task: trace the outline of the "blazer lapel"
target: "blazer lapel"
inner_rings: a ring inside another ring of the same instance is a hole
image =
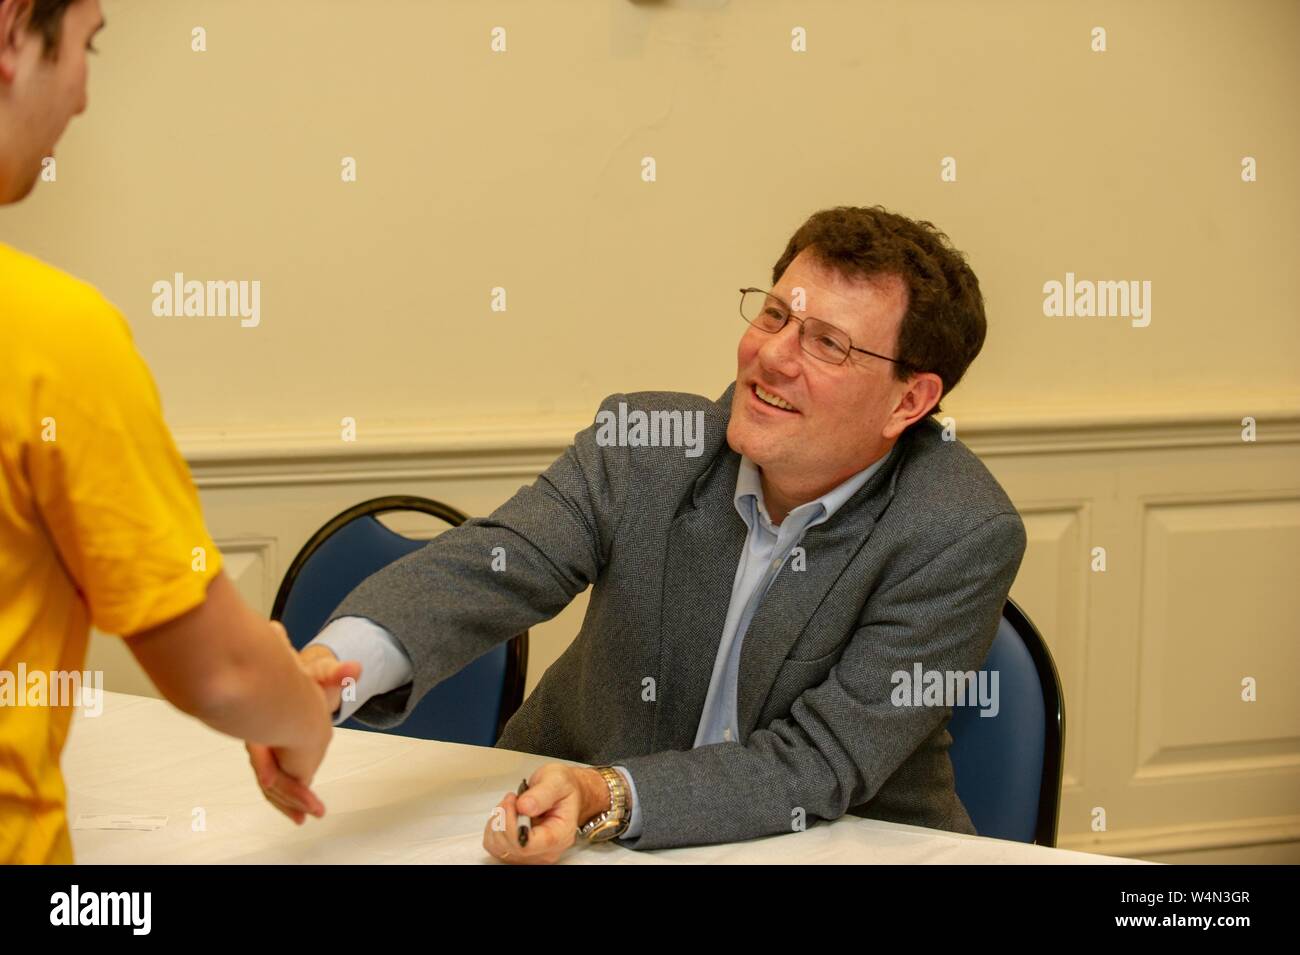
[[[688,506],[675,518],[669,530],[661,606],[661,649],[653,751],[692,748],[722,635],[738,562],[748,528],[734,507],[734,492],[740,457],[726,447],[696,487],[695,506]]]
[[[744,741],[756,727],[760,712],[789,650],[805,630],[811,617],[841,578],[848,564],[865,544],[875,524],[890,499],[897,470],[906,442],[900,439],[890,451],[884,464],[829,520],[808,530],[799,544],[806,551],[807,571],[791,572],[788,558],[755,613],[742,644],[738,678],[737,699],[739,740]]]

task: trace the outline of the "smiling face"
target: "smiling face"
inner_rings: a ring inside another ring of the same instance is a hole
[[[6,5],[0,24],[0,110],[4,143],[0,143],[0,202],[15,202],[29,193],[40,175],[43,159],[54,154],[54,149],[72,117],[83,112],[87,104],[87,51],[91,38],[103,23],[98,0],[75,0],[63,14],[57,53],[45,54],[43,37],[14,16],[13,5]]]
[[[923,373],[906,382],[895,380],[890,362],[854,351],[846,364],[835,365],[817,359],[800,348],[799,323],[791,320],[776,334],[748,326],[738,346],[738,371],[727,435],[729,447],[753,460],[762,470],[765,504],[774,521],[779,522],[794,506],[819,497],[886,454],[905,428],[939,401],[939,378]],[[849,279],[819,263],[812,249],[804,249],[789,265],[772,293],[794,306],[794,289],[804,289],[804,310],[794,310],[796,318],[817,317],[849,334],[854,346],[897,358],[898,331],[907,305],[907,288],[901,277],[892,276],[873,282]],[[793,405],[793,411],[773,407],[758,397],[756,387]]]

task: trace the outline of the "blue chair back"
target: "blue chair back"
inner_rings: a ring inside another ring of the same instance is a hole
[[[305,544],[286,573],[277,594],[271,617],[283,622],[294,646],[300,649],[317,635],[329,616],[353,588],[375,572],[429,542],[404,537],[379,522],[377,514],[402,510],[424,512],[457,526],[467,518],[462,512],[436,501],[410,496],[391,496],[369,500],[346,510],[328,522]],[[483,655],[431,689],[401,725],[382,731],[350,719],[341,724],[348,728],[484,746],[494,746],[507,721],[521,703],[526,670],[527,631]]]
[[[980,835],[1054,847],[1059,813],[1064,727],[1063,699],[1056,669],[1042,636],[1014,601],[1008,600],[994,641],[982,672],[998,674],[997,716],[982,716],[978,700],[954,708],[948,730],[953,739],[950,751],[957,793]]]

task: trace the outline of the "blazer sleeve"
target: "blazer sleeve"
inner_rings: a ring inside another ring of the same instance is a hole
[[[994,515],[942,550],[912,574],[869,597],[857,629],[826,681],[801,693],[788,715],[754,731],[745,741],[709,744],[686,751],[669,751],[617,760],[635,779],[642,810],[642,835],[619,843],[635,850],[730,842],[791,831],[801,808],[807,821],[839,818],[850,807],[866,802],[951,714],[949,707],[896,706],[891,703],[895,671],[911,672],[918,660],[926,670],[979,670],[990,650],[1010,588],[1023,556],[1027,537],[1018,514],[1005,512]]]
[[[598,444],[594,420],[531,486],[522,487],[489,516],[472,518],[438,535],[425,546],[383,568],[359,584],[332,613],[326,624],[345,616],[365,617],[397,639],[412,663],[412,683],[369,699],[354,715],[364,723],[384,729],[401,723],[431,688],[493,648],[538,623],[552,618],[597,579],[607,562],[627,497],[628,448]],[[613,414],[624,394],[612,394],[600,406]]]

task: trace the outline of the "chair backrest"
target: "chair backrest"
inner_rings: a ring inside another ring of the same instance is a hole
[[[368,576],[429,542],[401,536],[380,523],[376,515],[396,511],[413,511],[429,514],[456,527],[468,518],[462,512],[440,502],[407,495],[370,499],[342,512],[318,530],[295,557],[278,589],[271,616],[283,623],[295,648],[301,648],[317,635],[327,618],[349,593]],[[350,718],[341,725],[349,728],[485,746],[494,745],[509,718],[521,704],[526,673],[528,631],[492,649],[434,687],[400,726],[379,731]]]
[[[1015,602],[1007,599],[999,629],[981,673],[998,675],[996,716],[982,716],[978,699],[954,708],[948,730],[954,741],[950,749],[957,793],[980,835],[1054,847],[1059,814],[1064,730],[1063,698],[1057,670],[1042,636]],[[985,686],[992,688],[990,676],[979,676]]]

